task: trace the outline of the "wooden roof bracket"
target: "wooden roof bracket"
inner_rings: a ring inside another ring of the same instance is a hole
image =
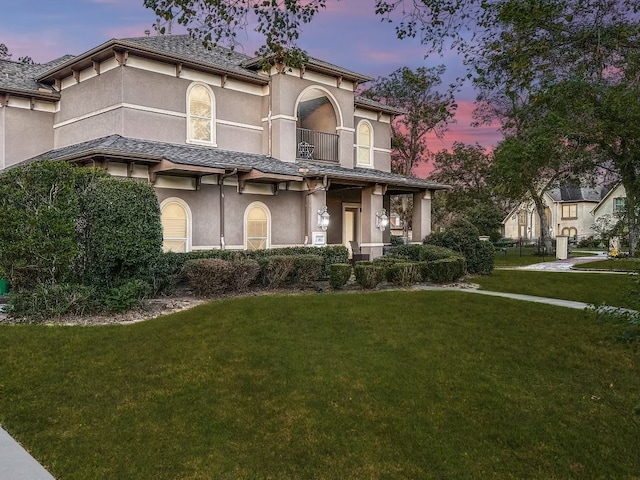
[[[183,68],[183,64],[181,63],[176,63],[175,67],[176,73],[175,72],[176,78],[181,78]]]
[[[99,75],[101,74],[100,67],[100,62],[93,59],[92,60],[92,64],[93,68],[97,75]]]
[[[126,63],[128,59],[129,53],[128,49],[123,51],[114,51],[115,58],[117,62],[118,62],[120,66],[126,66]]]
[[[0,94],[0,107],[6,107],[8,104],[10,95],[7,93],[3,93],[5,94]]]

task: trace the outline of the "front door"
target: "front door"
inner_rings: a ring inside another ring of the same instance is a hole
[[[351,246],[350,242],[360,242],[360,206],[353,204],[343,204],[343,244],[349,249],[351,255]]]

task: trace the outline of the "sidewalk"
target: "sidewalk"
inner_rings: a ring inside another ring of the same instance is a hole
[[[5,480],[55,480],[53,476],[46,471],[37,461],[4,430],[0,427],[0,479]]]
[[[604,273],[600,272],[585,270],[573,270],[573,266],[577,264],[593,262],[607,259],[607,252],[592,252],[597,254],[596,255],[584,257],[579,257],[569,258],[565,260],[558,260],[546,262],[542,262],[524,266],[516,267],[503,267],[498,269],[509,269],[533,271],[550,271],[563,272],[578,271],[584,273]],[[620,273],[606,271],[605,273]]]

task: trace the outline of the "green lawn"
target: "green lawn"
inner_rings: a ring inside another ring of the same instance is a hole
[[[509,270],[494,270],[490,276],[475,277],[470,280],[480,285],[480,289],[495,291],[531,295],[577,301],[598,305],[603,303],[619,307],[636,308],[638,299],[631,295],[633,284],[634,276],[619,274],[582,273],[570,272],[548,272]],[[599,264],[604,261],[592,262]]]
[[[524,266],[543,262],[556,261],[555,254],[547,255],[543,256],[539,255],[534,255],[534,249],[530,247],[524,247],[521,249],[518,247],[510,247],[503,250],[497,247],[495,255],[495,267]],[[597,255],[589,251],[572,250],[569,254],[570,257],[582,257],[593,256]]]
[[[216,302],[166,317],[132,325],[94,327],[0,326],[0,423],[36,456],[58,479],[241,479],[568,478],[633,478],[640,470],[637,446],[640,420],[640,353],[615,339],[619,328],[582,311],[455,292],[393,291],[372,293],[262,296]]]
[[[636,272],[640,271],[640,259],[630,258],[620,258],[618,259],[611,259],[585,263],[576,265],[575,268],[582,269],[608,270],[611,271],[623,271]]]

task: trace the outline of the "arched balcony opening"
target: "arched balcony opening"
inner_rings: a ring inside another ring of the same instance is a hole
[[[298,102],[296,114],[297,118],[297,157],[301,159],[311,159],[338,162],[338,137],[337,133],[338,117],[332,101],[323,90],[312,88],[303,93]]]

